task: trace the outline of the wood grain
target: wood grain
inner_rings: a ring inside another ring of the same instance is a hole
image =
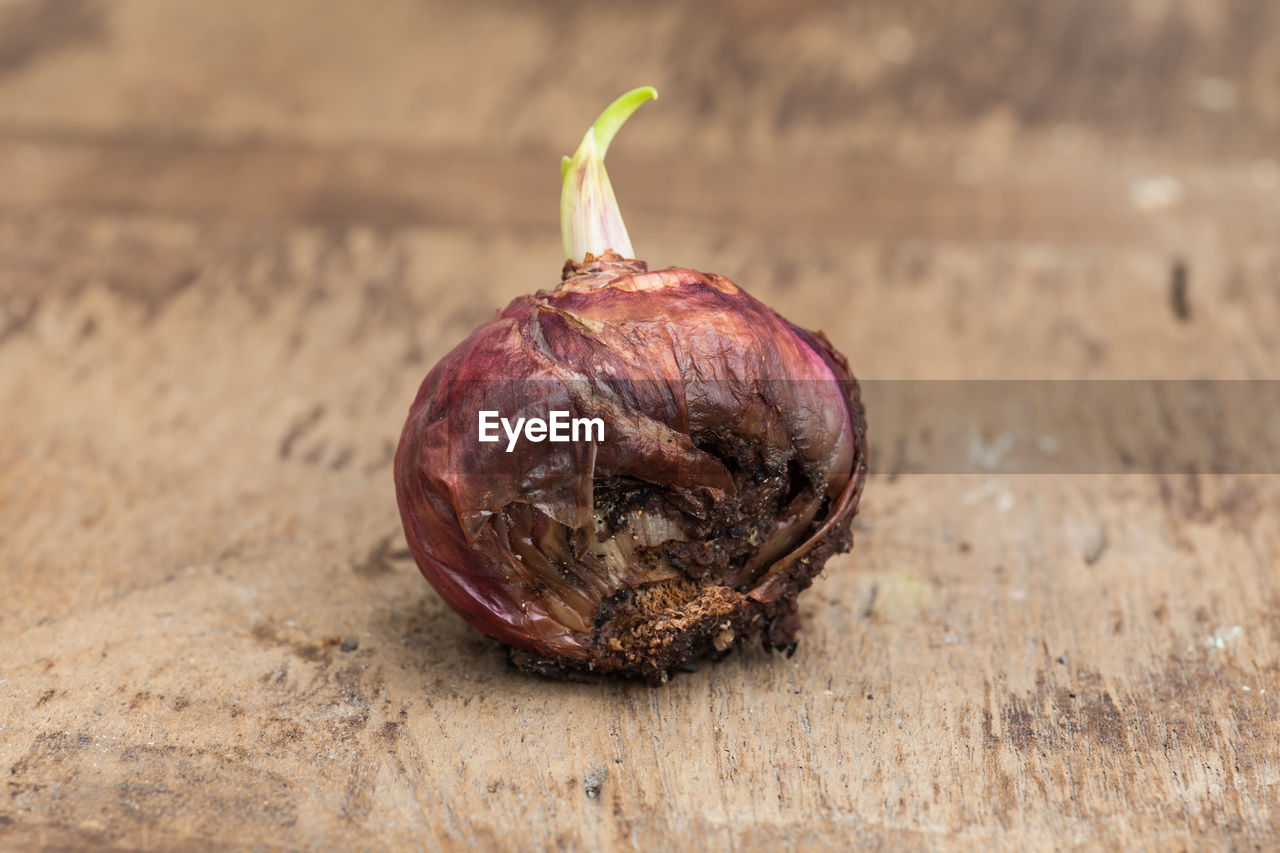
[[[440,603],[407,557],[395,507],[390,460],[409,402],[428,367],[501,304],[558,279],[556,163],[604,102],[627,87],[652,81],[661,92],[610,151],[615,183],[637,247],[654,262],[723,272],[801,325],[823,328],[863,378],[1280,378],[1280,9],[1261,0],[1222,3],[994,0],[843,4],[611,7],[370,3],[0,1],[0,796],[0,847],[108,849],[667,848],[1265,848],[1280,840],[1280,483],[1274,475],[875,475],[867,488],[852,554],[836,559],[801,604],[806,628],[791,660],[750,649],[660,687],[563,685],[524,676]]]

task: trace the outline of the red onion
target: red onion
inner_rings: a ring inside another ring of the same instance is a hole
[[[618,98],[588,132],[574,158],[564,158],[562,224],[567,260],[558,287],[518,298],[444,357],[427,376],[408,415],[395,461],[397,496],[408,543],[421,570],[444,600],[474,627],[509,645],[514,663],[527,670],[578,680],[617,674],[663,682],[674,669],[758,637],[767,648],[793,650],[798,626],[796,600],[832,554],[851,547],[850,527],[865,479],[867,450],[863,409],[846,361],[823,336],[794,326],[722,276],[675,268],[651,272],[634,255],[603,165],[604,152],[620,124],[656,91],[644,87]]]

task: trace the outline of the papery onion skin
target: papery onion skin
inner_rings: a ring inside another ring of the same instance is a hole
[[[793,648],[798,627],[796,600],[832,554],[851,547],[850,528],[866,478],[867,441],[859,390],[845,360],[822,335],[798,328],[721,276],[681,268],[648,272],[644,263],[606,252],[567,264],[559,287],[518,298],[444,357],[424,380],[406,421],[395,460],[397,497],[407,541],[421,571],[445,601],[474,627],[512,647],[514,662],[529,670],[583,680],[614,674],[660,681],[688,662],[758,637],[769,648]],[[528,443],[508,454],[505,442],[477,442],[477,411],[496,410],[507,416],[562,410],[605,422],[605,440],[598,443]]]

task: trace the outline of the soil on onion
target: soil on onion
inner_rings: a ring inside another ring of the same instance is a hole
[[[599,478],[594,483],[595,516],[602,521],[606,535],[629,536],[629,519],[637,511],[659,513],[679,523],[687,538],[642,550],[637,556],[663,562],[682,575],[619,590],[603,601],[594,623],[590,659],[580,662],[545,658],[520,649],[509,649],[512,662],[523,670],[570,680],[597,681],[607,677],[630,677],[660,683],[696,659],[726,655],[734,647],[759,640],[769,650],[794,651],[798,629],[797,596],[809,586],[832,554],[849,550],[851,516],[833,528],[801,558],[793,562],[767,597],[752,597],[752,591],[769,566],[743,573],[788,506],[822,492],[827,484],[813,481],[792,457],[767,466],[756,441],[729,435],[700,438],[696,444],[722,461],[733,478],[737,492],[715,501],[701,518],[676,504],[671,490],[636,479],[619,477]],[[831,502],[826,499],[803,539],[807,540],[827,520]]]

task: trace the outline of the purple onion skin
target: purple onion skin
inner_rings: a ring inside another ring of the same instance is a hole
[[[822,335],[798,328],[721,276],[681,268],[647,272],[644,263],[609,254],[567,266],[558,288],[519,298],[446,355],[425,378],[408,415],[394,463],[397,497],[408,544],[424,576],[447,603],[475,628],[511,646],[515,662],[528,670],[580,680],[615,674],[661,681],[689,661],[760,636],[768,648],[795,648],[797,594],[811,583],[831,554],[851,547],[850,527],[866,477],[867,443],[858,387],[844,359]],[[509,454],[505,434],[496,444],[477,441],[478,411],[495,410],[510,418],[560,410],[605,421],[605,440],[597,443],[521,443]]]

